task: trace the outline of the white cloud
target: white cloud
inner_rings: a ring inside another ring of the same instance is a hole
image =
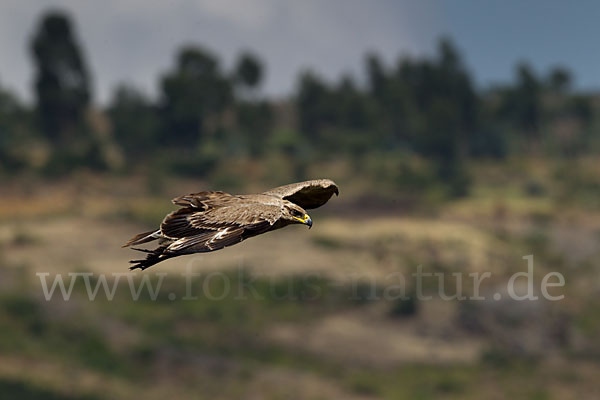
[[[268,69],[265,92],[278,95],[289,91],[294,85],[297,72],[306,66],[319,70],[326,76],[333,77],[344,71],[359,68],[362,56],[368,49],[375,49],[390,61],[401,52],[417,52],[428,48],[435,35],[436,16],[433,8],[420,3],[391,1],[331,0],[325,1],[311,0],[293,1],[271,0],[111,0],[88,2],[73,0],[32,1],[6,0],[0,5],[0,85],[17,89],[21,94],[28,95],[32,70],[26,46],[41,13],[52,6],[68,10],[72,15],[89,64],[93,73],[97,95],[101,102],[107,101],[114,86],[120,82],[129,81],[154,94],[158,76],[171,66],[175,50],[184,43],[197,43],[205,45],[223,57],[229,66],[240,49],[250,48],[262,56]]]
[[[252,29],[257,29],[264,28],[275,15],[274,10],[278,4],[276,1],[268,0],[223,0],[219,1],[209,0],[196,0],[200,10],[208,15],[223,19],[237,25]]]

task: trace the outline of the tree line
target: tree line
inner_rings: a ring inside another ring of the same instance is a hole
[[[541,76],[526,63],[516,66],[514,81],[483,89],[478,87],[451,39],[441,38],[435,55],[421,58],[402,57],[390,66],[374,53],[364,57],[364,75],[358,80],[348,74],[331,83],[310,70],[299,75],[294,93],[286,100],[273,101],[259,94],[266,70],[259,56],[251,52],[241,53],[232,69],[226,69],[214,52],[202,46],[187,46],[178,50],[172,66],[159,80],[159,95],[152,99],[130,84],[116,87],[107,107],[101,109],[93,104],[92,74],[70,17],[65,13],[56,11],[44,14],[36,25],[29,47],[34,67],[34,105],[26,106],[12,93],[0,87],[0,168],[8,174],[29,169],[60,176],[78,168],[131,171],[146,165],[158,163],[172,173],[199,175],[207,174],[225,157],[240,156],[261,160],[273,151],[284,154],[301,176],[305,162],[336,157],[358,160],[373,154],[398,158],[414,156],[427,161],[436,179],[452,182],[458,194],[465,189],[467,180],[463,166],[466,160],[477,158],[503,158],[512,154],[529,154],[571,157],[596,150],[597,101],[594,95],[574,91],[571,73],[560,66]]]

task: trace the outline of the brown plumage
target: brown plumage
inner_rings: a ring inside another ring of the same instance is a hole
[[[305,210],[319,207],[327,202],[333,194],[339,194],[337,185],[329,179],[320,179],[291,184],[275,188],[261,194],[233,195],[218,191],[210,191],[195,193],[178,197],[171,201],[181,207],[165,217],[158,230],[141,233],[130,239],[123,247],[142,244],[158,240],[158,247],[153,250],[133,248],[149,254],[145,259],[129,261],[134,264],[130,269],[139,268],[143,270],[157,263],[180,255],[214,251],[233,245],[253,236],[284,227],[290,224],[304,224],[312,227],[312,220]]]

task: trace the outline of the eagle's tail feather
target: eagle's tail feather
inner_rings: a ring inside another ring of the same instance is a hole
[[[122,247],[128,247],[132,245],[137,245],[146,243],[157,239],[157,237],[153,235],[157,232],[155,231],[148,231],[150,232],[146,232],[138,234],[133,237],[125,243]]]

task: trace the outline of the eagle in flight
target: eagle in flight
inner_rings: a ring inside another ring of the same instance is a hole
[[[180,208],[167,215],[162,222],[159,229],[138,234],[125,243],[123,247],[142,244],[158,240],[158,247],[153,250],[137,248],[132,249],[148,253],[145,259],[129,261],[134,264],[130,269],[145,269],[164,260],[181,255],[214,251],[240,242],[248,238],[292,224],[303,224],[312,227],[312,220],[305,210],[319,207],[327,202],[333,194],[339,195],[338,186],[330,179],[318,179],[281,186],[260,194],[233,195],[220,191],[206,191],[177,197],[171,201]]]

